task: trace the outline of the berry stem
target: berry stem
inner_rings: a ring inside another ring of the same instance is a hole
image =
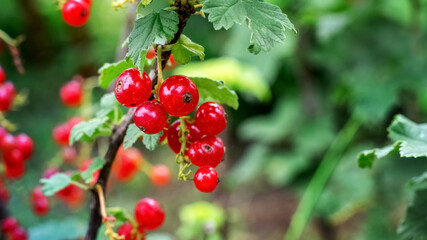
[[[120,239],[124,239],[124,238],[116,233],[113,229],[113,225],[110,221],[110,218],[108,217],[105,205],[105,198],[103,189],[101,185],[97,184],[96,184],[95,188],[96,188],[98,194],[100,205],[100,209],[103,221],[105,223],[106,227],[105,235],[108,236],[110,240]]]
[[[180,135],[181,148],[179,153],[176,156],[176,162],[181,165],[180,166],[178,177],[178,180],[188,180],[188,178],[187,178],[191,172],[191,170],[190,170],[186,173],[184,173],[184,170],[191,166],[191,163],[186,159],[185,154],[187,141],[187,137],[188,131],[186,128],[186,122],[189,117],[187,116],[183,116],[185,117],[180,117],[180,130],[178,134]]]
[[[162,69],[162,45],[158,45],[157,50],[157,83],[155,91],[157,94],[157,98],[159,97],[159,93],[160,87],[161,86],[163,82]]]
[[[72,184],[84,190],[89,190],[90,187],[86,185],[76,181],[71,181],[71,185]]]

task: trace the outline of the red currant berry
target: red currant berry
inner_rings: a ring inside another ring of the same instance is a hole
[[[91,7],[92,5],[92,0],[79,0],[84,2]]]
[[[136,148],[132,147],[126,150],[121,146],[117,154],[115,161],[114,161],[112,170],[117,180],[125,182],[131,180],[138,171],[141,165],[144,161],[144,158],[141,152]]]
[[[28,239],[28,235],[25,229],[21,227],[16,227],[14,231],[13,230],[11,234],[10,235],[10,240],[26,240]]]
[[[6,84],[1,87],[0,88],[0,111],[5,111],[3,112],[9,111],[11,107],[15,96],[14,91],[11,91],[10,87],[7,87]]]
[[[164,220],[165,216],[164,212],[159,203],[153,199],[151,198],[145,198],[141,200],[140,200],[136,206],[135,209],[135,218],[138,223],[142,229],[147,230],[154,230],[161,226]]]
[[[73,117],[69,119],[68,119],[66,123],[68,126],[71,133],[72,128],[77,125],[83,121],[83,119],[79,117]]]
[[[69,164],[73,164],[77,158],[78,156],[77,150],[73,147],[67,146],[61,149],[61,153],[62,159],[63,159],[65,163]]]
[[[12,134],[8,133],[3,138],[0,146],[3,151],[5,152],[9,152],[15,149],[16,144],[15,139],[15,138]]]
[[[7,134],[8,133],[6,129],[2,127],[0,127],[0,146],[1,148],[1,143],[3,140],[3,139]]]
[[[194,178],[194,182],[197,189],[202,192],[209,193],[207,192],[212,192],[217,186],[218,182],[218,178],[216,170],[212,167],[208,166],[203,166],[198,169],[195,174]]]
[[[36,215],[41,216],[46,215],[48,212],[50,208],[49,203],[49,201],[47,197],[43,195],[41,187],[35,187],[31,194],[31,202],[33,211]]]
[[[72,26],[76,27],[84,25],[88,20],[90,15],[90,9],[88,4],[82,1],[70,0],[64,4],[64,5],[62,9],[62,15],[66,23]]]
[[[1,87],[5,89],[6,89],[8,93],[13,97],[11,98],[14,98],[16,94],[13,83],[9,82],[7,82]]]
[[[117,230],[118,235],[122,236],[123,238],[123,240],[137,240],[137,235],[134,233],[132,233],[133,229],[133,226],[128,222],[126,222],[126,223],[120,226]]]
[[[33,141],[30,137],[25,134],[20,134],[15,137],[16,148],[22,152],[24,159],[28,159],[32,156],[34,145]]]
[[[9,217],[5,219],[4,219],[1,224],[1,229],[2,233],[8,234],[12,233],[15,229],[19,227],[19,224],[15,217]]]
[[[170,171],[168,167],[160,164],[160,165],[153,166],[153,167],[150,172],[150,178],[152,182],[155,186],[160,186],[160,187],[168,185],[170,181]]]
[[[0,184],[0,198],[3,202],[7,203],[9,200],[10,196],[9,192],[2,182]]]
[[[139,105],[148,100],[151,94],[152,88],[152,84],[150,79],[147,73],[143,72],[142,79],[140,72],[135,68],[124,70],[118,78],[116,82],[114,91],[116,99],[123,105],[127,107],[135,107]]]
[[[188,78],[184,76],[180,75],[176,75],[170,77],[163,82],[160,88],[159,93],[159,99],[164,108],[170,115],[177,116],[183,116],[187,115],[193,111],[196,107],[198,103],[199,99],[199,94],[196,85]]]
[[[217,103],[211,102],[206,102],[199,106],[200,107],[196,110],[195,117],[195,123],[203,133],[208,134],[206,135],[214,136],[218,134],[224,130],[226,126],[226,121],[225,112],[222,106]]]
[[[150,60],[154,58],[156,56],[156,52],[154,48],[152,47],[150,47],[147,52],[146,57],[146,58]]]
[[[7,163],[5,160],[5,169],[6,177],[10,179],[17,179],[21,177],[22,177],[25,172],[25,164],[23,160],[22,161],[15,164],[13,164]]]
[[[206,137],[201,140],[197,141],[190,146],[187,154],[191,162],[195,165],[200,167],[205,166],[210,166],[215,168],[221,161],[223,157],[224,153],[224,145],[221,139],[217,137]]]
[[[81,165],[79,169],[82,172],[88,170],[90,166],[93,162],[93,159],[88,159],[84,161]],[[100,172],[100,170],[95,171],[92,175],[92,179],[91,184],[93,185],[97,182]]]
[[[10,166],[23,163],[24,161],[24,156],[22,152],[20,150],[16,149],[12,149],[11,151],[4,151],[3,154],[3,158],[4,162],[10,165]]]
[[[154,102],[148,101],[143,103],[136,109],[134,117],[134,122],[137,127],[142,131],[147,134],[155,134],[163,130],[164,127],[167,123],[167,115],[161,104]]]
[[[64,85],[60,90],[60,97],[63,103],[68,107],[78,107],[82,104],[83,94],[82,83],[76,80],[72,80]]]
[[[177,120],[169,127],[168,132],[168,144],[171,149],[176,153],[179,153],[181,148],[180,135],[180,120]],[[186,129],[188,130],[187,137],[187,141],[191,143],[201,139],[203,135],[196,125],[191,123],[186,122]],[[190,143],[187,143],[186,145],[187,149],[190,145]]]
[[[71,208],[76,208],[80,206],[84,199],[84,190],[74,185],[71,184],[69,185],[63,189],[57,192],[56,196],[63,201]]]
[[[0,66],[0,84],[2,84],[6,81],[6,77],[4,69]]]
[[[57,126],[53,129],[53,131],[52,135],[55,142],[57,144],[60,146],[67,146],[69,145],[70,129],[68,124],[66,123],[64,123]]]

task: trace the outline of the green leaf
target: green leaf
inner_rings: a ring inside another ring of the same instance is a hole
[[[156,134],[146,134],[139,129],[135,124],[131,124],[128,128],[125,136],[123,145],[124,149],[127,149],[133,146],[134,143],[141,137],[143,137],[143,143],[148,150],[152,151],[157,147],[159,139],[163,135],[163,131],[160,132]]]
[[[113,216],[118,221],[124,222],[128,221],[129,216],[130,216],[123,208],[119,207],[111,207],[106,209],[107,211],[107,215],[109,216]]]
[[[410,187],[419,186],[424,186],[424,185],[427,181],[427,172],[424,172],[422,175],[414,177],[413,178],[409,180],[408,184]]]
[[[93,174],[104,166],[106,162],[103,158],[97,157],[95,158],[94,158],[92,163],[89,166],[89,168],[81,173],[81,176],[86,183],[89,183],[93,181]]]
[[[100,118],[109,115],[109,114],[114,112],[115,108],[117,108],[117,114],[119,115],[118,118],[120,118],[123,112],[122,112],[120,108],[118,108],[118,104],[119,104],[116,98],[115,97],[114,92],[110,93],[108,93],[103,96],[100,101],[100,108],[96,114],[97,117]]]
[[[151,3],[153,1],[151,0],[142,0],[140,4],[142,4],[143,7],[144,5],[144,7]]]
[[[75,126],[73,128],[70,135],[70,145],[71,145],[77,141],[90,142],[96,139],[97,137],[102,136],[106,136],[111,135],[112,132],[111,125],[107,124],[107,123],[109,119],[108,117],[103,117],[101,118],[95,118],[90,120],[86,122],[82,122]]]
[[[57,173],[48,179],[44,178],[39,181],[43,184],[42,189],[44,195],[47,196],[52,196],[52,195],[68,186],[71,182],[71,178],[66,174],[62,173]]]
[[[427,157],[427,125],[423,124],[417,124],[411,121],[405,117],[401,115],[397,115],[388,129],[389,136],[393,141],[397,142],[401,142],[399,150],[401,157]]]
[[[102,88],[106,89],[114,79],[118,77],[124,70],[131,68],[135,68],[135,66],[131,63],[133,62],[128,62],[124,60],[114,63],[106,63],[97,71],[100,75],[99,80],[99,84]]]
[[[399,147],[400,144],[394,144],[396,145],[391,145],[381,148],[377,148],[369,150],[366,150],[362,152],[358,155],[358,164],[360,168],[372,168],[373,162],[377,159],[379,159],[385,157],[391,153],[395,151],[398,151]]]
[[[283,43],[286,37],[285,32],[286,28],[296,32],[295,26],[291,23],[286,14],[284,14],[278,6],[258,0],[205,0],[203,7],[203,11],[209,13],[208,20],[213,23],[214,28],[218,30],[222,28],[228,29],[234,25],[235,23],[242,24],[246,21],[251,32],[250,45],[247,49],[252,53],[257,54],[261,51],[269,51],[275,43]]]
[[[190,62],[192,56],[197,56],[201,59],[199,60],[204,60],[205,55],[203,46],[200,45],[193,42],[186,36],[182,34],[179,39],[172,47],[172,52],[174,59],[180,63],[181,64],[186,64]]]
[[[142,70],[145,62],[145,58],[148,48],[153,44],[164,44],[173,38],[178,29],[178,23],[179,21],[178,14],[175,12],[167,10],[161,10],[158,12],[153,12],[147,15],[136,20],[134,28],[130,34],[129,39],[129,48],[127,58],[133,61],[133,64]]]
[[[239,105],[238,101],[238,97],[235,91],[231,90],[224,86],[223,82],[216,81],[208,78],[194,77],[189,77],[196,85],[198,89],[199,93],[199,97],[205,101],[213,101],[219,103],[228,105],[237,111]]]
[[[401,238],[404,239],[423,240],[427,239],[427,209],[425,205],[427,201],[427,189],[424,189],[416,191],[414,199],[411,205],[407,209],[406,217],[403,222],[399,226],[397,231]]]

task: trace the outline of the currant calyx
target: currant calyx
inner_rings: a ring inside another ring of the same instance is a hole
[[[196,107],[199,101],[199,94],[196,85],[187,77],[180,75],[174,75],[165,80],[160,87],[159,94],[159,99],[164,108],[170,115],[179,117],[187,115],[193,111]]]
[[[152,84],[150,79],[147,73],[143,72],[142,77],[138,69],[134,68],[125,70],[121,73],[116,82],[114,92],[116,99],[123,105],[127,107],[135,107],[141,104],[145,101],[147,101],[151,94]]]
[[[161,104],[156,102],[148,101],[141,104],[136,110],[134,116],[134,122],[137,127],[142,131],[147,134],[155,134],[163,130],[164,127],[167,123],[167,115]]]
[[[194,182],[196,187],[199,191],[204,192],[206,193],[211,192],[216,189],[218,182],[218,176],[216,170],[212,167],[208,166],[204,166],[199,168],[196,172],[194,176]]]

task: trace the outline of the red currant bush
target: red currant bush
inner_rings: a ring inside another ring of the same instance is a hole
[[[82,84],[80,81],[76,80],[72,80],[64,85],[60,90],[60,97],[63,103],[68,107],[79,107],[82,103],[83,95],[83,91]]]
[[[208,166],[203,166],[198,169],[195,174],[194,178],[194,182],[197,189],[202,192],[209,193],[207,192],[212,192],[217,186],[218,182],[218,178],[216,170],[212,167]]]
[[[168,143],[169,147],[176,153],[179,153],[181,148],[180,135],[180,120],[177,120],[170,126],[167,133]],[[195,124],[186,122],[187,136],[187,140],[186,147],[190,147],[190,142],[194,142],[201,139],[203,135],[199,129]]]
[[[193,164],[200,167],[205,166],[216,167],[221,161],[223,157],[224,153],[224,145],[221,139],[217,137],[206,137],[201,140],[197,141],[191,145],[187,153],[188,157]]]
[[[188,78],[184,76],[180,75],[176,75],[170,77],[163,82],[160,88],[159,93],[159,99],[164,108],[170,115],[175,116],[183,116],[187,115],[193,111],[196,107],[198,103],[199,99],[199,94],[196,85]]]
[[[160,186],[160,187],[169,185],[170,179],[170,171],[168,167],[164,165],[160,164],[160,165],[154,165],[150,172],[150,178],[152,182],[155,186]]]
[[[71,26],[77,27],[80,26],[84,25],[88,20],[90,15],[90,6],[84,1],[72,0],[68,0],[64,5],[62,9],[62,15],[65,22]]]
[[[164,221],[165,217],[165,216],[164,212],[159,203],[155,200],[151,198],[145,198],[141,200],[140,200],[136,206],[135,207],[135,218],[141,228],[145,230],[154,230],[161,226]]]
[[[140,72],[136,68],[132,68],[124,71],[118,78],[115,85],[114,93],[117,100],[123,105],[127,107],[135,107],[148,100],[151,94],[152,88],[152,84],[150,79],[148,75],[144,71],[142,78]]]
[[[161,104],[156,102],[148,101],[143,103],[136,109],[134,117],[134,122],[137,127],[142,131],[147,134],[155,134],[163,130],[164,127],[167,123],[167,115]]]
[[[226,125],[226,121],[225,112],[223,108],[220,104],[212,102],[206,102],[199,106],[200,107],[196,110],[195,117],[195,123],[203,133],[207,135],[214,136],[220,133],[225,129]]]

